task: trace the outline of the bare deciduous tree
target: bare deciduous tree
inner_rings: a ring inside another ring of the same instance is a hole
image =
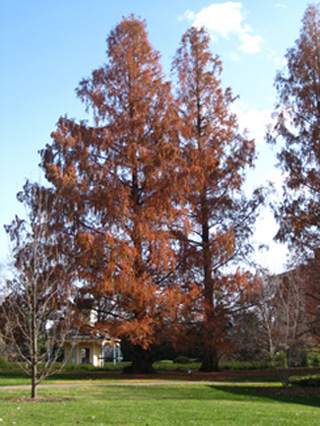
[[[261,280],[260,287],[257,293],[256,305],[264,332],[265,342],[277,372],[282,383],[286,387],[288,387],[290,373],[289,368],[293,363],[298,350],[301,350],[306,343],[305,337],[308,331],[305,309],[305,275],[301,269],[297,268],[289,272],[279,275],[272,275],[264,273]]]
[[[37,394],[37,385],[54,371],[55,364],[61,353],[66,336],[73,322],[71,304],[72,284],[70,266],[66,263],[58,233],[52,226],[54,213],[56,205],[51,197],[49,190],[38,185],[27,182],[22,191],[18,195],[18,199],[25,205],[27,213],[26,219],[15,218],[10,225],[5,227],[12,243],[12,256],[13,260],[12,277],[6,280],[4,291],[5,297],[1,307],[1,315],[5,320],[2,332],[4,339],[14,348],[21,366],[32,378],[31,397],[35,398]]]

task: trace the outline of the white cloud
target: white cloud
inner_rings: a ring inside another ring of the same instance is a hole
[[[189,10],[187,10],[183,15],[178,17],[179,21],[182,21],[186,19],[186,20],[193,21],[196,19],[196,16],[194,12]]]
[[[260,186],[264,186],[269,182],[273,183],[274,192],[272,192],[268,198],[268,202],[276,202],[282,198],[282,188],[285,178],[280,170],[274,167],[275,160],[274,155],[265,141],[266,126],[272,122],[271,114],[273,110],[269,109],[259,110],[248,106],[242,100],[236,100],[232,106],[232,111],[237,115],[240,129],[242,131],[247,128],[248,135],[256,140],[258,155],[258,159],[255,164],[255,169],[248,171],[244,189],[248,197],[250,197],[254,189]],[[253,258],[257,263],[275,273],[283,272],[286,268],[288,253],[287,245],[278,243],[273,240],[278,230],[278,225],[275,220],[273,213],[270,207],[267,205],[262,208],[259,218],[257,220],[253,237],[253,241],[256,249]],[[259,251],[258,248],[261,245],[267,247]]]
[[[229,55],[229,57],[232,61],[237,62],[240,60],[240,57],[238,53],[236,52],[230,52]]]
[[[233,112],[237,115],[240,128],[241,131],[248,130],[248,135],[256,140],[256,144],[263,144],[266,131],[266,127],[271,121],[271,115],[272,111],[268,109],[258,110],[253,108],[249,108],[245,103],[240,100],[236,100],[232,106]]]
[[[282,3],[276,3],[275,6],[276,8],[280,8],[285,9],[287,8],[287,5]]]
[[[244,30],[245,31],[249,30],[242,27],[242,23],[243,17],[241,11],[242,3],[228,2],[227,3],[213,4],[203,9],[198,13],[194,14],[194,18],[193,25],[198,27],[202,26],[206,26],[210,30],[221,35],[226,38],[232,33],[240,33]],[[189,14],[190,18],[193,15]]]
[[[239,37],[242,42],[242,44],[240,48],[243,52],[248,53],[256,53],[260,52],[261,48],[262,37],[258,35],[253,36],[247,33],[244,33],[239,35]]]
[[[210,31],[213,37],[217,38],[220,36],[226,39],[231,35],[236,35],[241,43],[240,50],[246,53],[258,53],[261,49],[261,44],[263,40],[261,36],[253,34],[253,31],[250,25],[244,24],[245,14],[242,10],[242,2],[224,2],[226,3],[213,4],[203,9],[198,13],[188,10],[184,14],[180,19],[186,19],[190,21],[193,26],[200,27],[204,26]]]
[[[276,56],[275,55],[274,60],[275,65],[279,66],[284,67],[287,65],[287,59],[285,58],[283,58]]]
[[[269,182],[273,183],[274,192],[268,197],[268,202],[276,202],[282,198],[282,188],[285,178],[281,171],[274,167],[275,159],[265,141],[266,126],[272,122],[271,114],[273,110],[269,109],[258,110],[248,106],[242,100],[236,100],[232,106],[233,113],[237,114],[240,130],[247,129],[248,135],[256,140],[257,150],[261,151],[256,164],[256,168],[248,173],[246,182],[244,188],[247,195],[249,196],[255,188],[261,185],[265,185]],[[288,249],[286,245],[277,243],[273,240],[278,230],[278,225],[275,220],[273,213],[268,205],[263,207],[260,215],[256,223],[255,230],[253,237],[256,249],[259,245],[269,247],[261,250],[255,249],[254,260],[259,264],[267,268],[274,273],[279,273],[285,271],[288,258]]]
[[[255,241],[268,247],[268,249],[264,249],[259,252],[256,252],[254,257],[257,262],[263,266],[269,268],[271,272],[276,273],[282,272],[287,269],[286,265],[289,259],[289,251],[287,245],[275,242],[274,239],[279,227],[275,220],[273,213],[270,207],[266,206],[262,210],[256,224],[256,229],[254,236]],[[286,178],[279,169],[273,169],[264,175],[263,180],[264,182],[271,181],[274,187],[274,192],[269,196],[269,201],[274,203],[282,199],[282,187]]]
[[[272,212],[269,208],[265,208],[261,213],[261,215],[256,224],[256,231],[254,234],[255,241],[268,247],[254,253],[254,257],[255,261],[262,266],[268,268],[273,273],[281,273],[287,269],[286,264],[288,263],[289,253],[287,245],[278,243],[273,240],[278,230],[278,226],[275,220]]]

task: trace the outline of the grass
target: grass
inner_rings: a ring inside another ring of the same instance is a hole
[[[103,368],[96,368],[92,366],[67,366],[65,370],[54,375],[45,380],[45,383],[59,383],[70,382],[92,381],[99,382],[108,380],[110,375],[110,380],[114,380],[115,376],[117,381],[126,380],[126,376],[121,375],[123,366],[130,363],[123,363],[122,366],[114,366],[110,363]],[[263,369],[254,371],[250,368],[246,369],[242,368],[236,370],[232,368],[226,368],[217,375],[213,375],[209,380],[229,382],[279,382],[279,379],[275,371],[271,369]],[[154,364],[158,372],[157,379],[162,379],[166,375],[172,375],[175,379],[179,380],[187,377],[186,372],[191,367],[195,376],[197,369],[192,367],[193,363],[183,365],[175,364],[171,361],[162,361]],[[30,384],[30,379],[22,370],[4,369],[0,369],[0,386],[13,385],[26,385]],[[297,375],[302,373],[309,375],[319,373],[319,370],[309,369],[305,369],[301,370],[297,368],[292,371],[292,375]]]
[[[20,390],[0,390],[0,416],[4,424],[31,425],[74,425],[78,424],[117,425],[224,425],[319,425],[320,408],[318,399],[314,397],[288,396],[270,396],[262,395],[258,387],[250,386],[168,386],[162,385],[155,387],[140,386],[128,387],[102,387],[96,386],[92,387],[39,389],[39,396],[49,398],[59,398],[63,400],[56,402],[35,402],[15,401],[11,399],[29,396],[29,392]]]
[[[102,382],[115,381],[119,382],[124,381],[137,380],[134,376],[117,374],[117,378],[115,380],[114,375],[108,377],[108,373],[101,371],[73,371],[75,372],[68,371],[64,371],[51,376],[41,383],[58,383],[81,382],[85,382],[92,381],[97,383]],[[278,383],[279,379],[275,373],[269,376],[259,375],[243,375],[239,371],[237,375],[232,375],[233,371],[231,374],[207,378],[207,380],[230,382],[240,382],[244,383],[249,382],[255,382]],[[0,371],[0,386],[17,385],[29,385],[31,382],[31,378],[21,371]],[[184,380],[190,378],[185,375],[180,376],[179,372],[176,374],[172,374],[172,380]],[[152,378],[153,381],[158,380],[165,380],[165,376],[160,373]],[[196,379],[192,375],[191,379]]]

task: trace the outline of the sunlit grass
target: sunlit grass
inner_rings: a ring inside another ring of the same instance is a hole
[[[258,392],[256,387],[242,386],[221,386],[217,387],[207,386],[166,386],[162,385],[155,387],[140,386],[128,387],[103,387],[61,388],[39,389],[39,397],[54,398],[62,399],[57,402],[36,402],[12,401],[13,398],[28,397],[30,392],[13,390],[0,391],[0,416],[4,424],[39,425],[89,424],[110,425],[226,425],[318,425],[320,416],[319,399],[312,397],[264,396]]]
[[[66,369],[49,377],[42,383],[50,383],[83,382],[89,381],[100,382],[111,380],[123,381],[124,380],[132,380],[131,375],[122,375],[122,366],[112,367],[108,366],[105,368],[95,368],[89,365],[87,369],[82,366],[74,366],[76,367]],[[225,370],[218,374],[214,374],[209,376],[195,376],[200,380],[206,379],[208,380],[230,382],[264,382],[275,383],[279,382],[279,378],[274,370],[257,370],[253,372],[244,369],[242,370]],[[158,374],[152,377],[152,380],[161,380],[169,375],[174,380],[189,379],[193,380],[197,370],[192,368],[193,372],[191,376],[187,375],[187,368],[183,369],[178,368],[174,369],[175,364],[172,364],[171,369],[164,368],[162,366],[170,363],[156,363]],[[0,386],[15,385],[25,385],[30,384],[30,377],[20,370],[12,370],[0,369]],[[306,374],[314,374],[318,371],[304,369]],[[299,374],[299,368],[292,371],[293,376]]]

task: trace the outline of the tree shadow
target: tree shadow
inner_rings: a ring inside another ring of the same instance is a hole
[[[249,386],[241,385],[237,386],[233,385],[210,385],[210,388],[219,391],[219,390],[233,395],[236,399],[240,399],[250,397],[258,399],[261,398],[279,402],[306,405],[319,408],[320,406],[320,388],[303,387],[290,387],[286,389],[282,387],[270,386]]]

